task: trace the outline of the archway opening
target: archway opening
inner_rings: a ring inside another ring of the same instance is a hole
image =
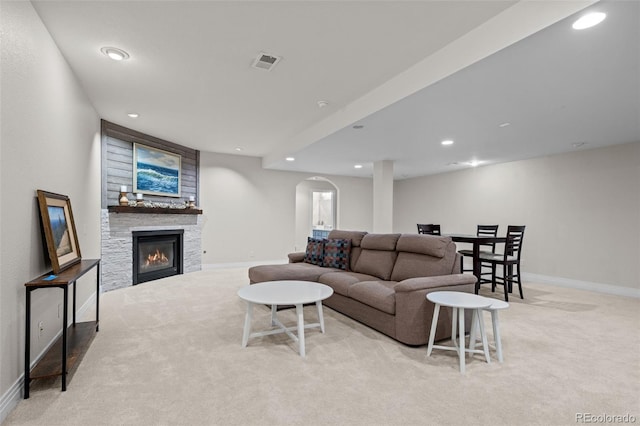
[[[324,238],[333,229],[338,228],[338,204],[339,192],[337,186],[327,179],[320,176],[314,176],[300,182],[296,187],[296,220],[295,247],[296,251],[304,251],[306,247],[308,237]]]

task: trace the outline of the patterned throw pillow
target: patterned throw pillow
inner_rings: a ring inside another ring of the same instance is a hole
[[[325,240],[324,249],[324,259],[323,266],[335,268],[349,271],[351,244],[351,239],[329,239]]]
[[[323,266],[324,246],[325,240],[321,239],[316,239],[308,236],[308,241],[305,253],[304,262],[320,266]]]

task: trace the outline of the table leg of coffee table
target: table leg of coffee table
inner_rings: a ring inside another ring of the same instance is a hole
[[[251,302],[247,302],[247,311],[245,317],[245,322],[244,326],[242,343],[242,347],[246,347],[249,338],[253,313],[253,303]]]
[[[300,356],[305,357],[305,342],[304,331],[303,308],[303,304],[296,304],[296,312],[298,320],[297,329],[298,327],[298,334],[299,352]]]
[[[271,325],[274,326],[276,325],[277,315],[277,305],[272,305],[271,310]]]
[[[320,325],[321,331],[323,333],[325,332],[324,323],[323,312],[322,303],[321,301],[317,301],[316,304],[318,312],[318,317]]]

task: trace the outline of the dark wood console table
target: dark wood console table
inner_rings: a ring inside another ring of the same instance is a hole
[[[68,371],[76,362],[80,360],[88,348],[95,334],[99,329],[100,263],[100,259],[86,259],[61,272],[52,279],[52,272],[43,275],[25,284],[26,294],[25,349],[24,399],[29,399],[30,379],[53,377],[61,375],[62,391],[66,391],[67,375]],[[31,300],[31,292],[43,288],[63,288],[63,304],[62,336],[50,348],[32,370],[30,366]],[[76,323],[76,280],[95,267],[97,268],[96,289],[96,321]],[[73,285],[73,318],[72,325],[68,327],[68,290],[70,285]]]

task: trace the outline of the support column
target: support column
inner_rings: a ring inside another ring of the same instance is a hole
[[[378,233],[391,233],[393,228],[393,169],[394,163],[390,160],[374,161],[373,180],[373,232]]]

